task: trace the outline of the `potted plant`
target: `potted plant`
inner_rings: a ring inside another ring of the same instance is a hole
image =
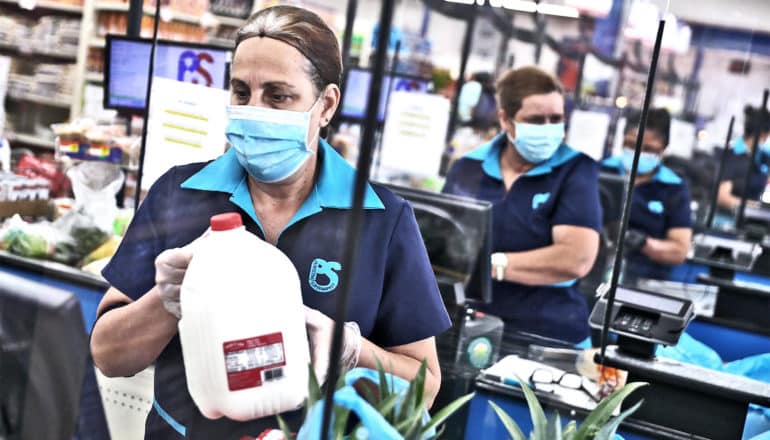
[[[641,401],[621,413],[616,417],[612,417],[613,412],[617,409],[625,398],[637,389],[648,384],[641,382],[636,382],[628,384],[613,393],[601,401],[594,410],[589,413],[580,426],[573,420],[563,427],[558,413],[556,412],[547,420],[544,412],[534,393],[525,382],[518,380],[528,404],[534,430],[526,437],[514,420],[497,405],[493,401],[489,403],[500,419],[513,440],[610,440],[616,438],[616,432],[622,421],[638,409],[644,401]]]
[[[377,371],[361,368],[356,368],[341,375],[335,387],[335,392],[331,431],[329,438],[336,440],[348,438],[359,440],[367,439],[398,440],[424,440],[436,438],[440,435],[442,424],[473,397],[473,393],[462,396],[438,411],[431,417],[427,411],[428,396],[424,392],[426,365],[424,361],[413,381],[407,381],[387,373],[378,361]],[[296,437],[285,422],[278,416],[279,423],[284,436],[288,440],[314,440],[320,438],[324,402],[322,390],[311,367],[308,399],[305,405],[305,421]],[[359,423],[350,429],[349,423],[351,412],[358,417]]]

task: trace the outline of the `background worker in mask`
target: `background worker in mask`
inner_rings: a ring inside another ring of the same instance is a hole
[[[498,116],[503,132],[456,162],[447,175],[444,192],[493,202],[493,303],[483,308],[505,320],[506,330],[520,330],[575,343],[584,343],[589,335],[587,303],[575,284],[591,270],[598,251],[601,214],[597,188],[598,166],[593,160],[564,144],[564,100],[562,88],[555,78],[534,66],[507,71],[497,82]]]
[[[691,200],[687,184],[673,171],[661,163],[663,153],[668,145],[671,120],[669,112],[665,109],[651,109],[649,112],[638,165],[628,230],[625,237],[626,266],[624,283],[638,278],[669,279],[672,266],[685,262],[688,253],[692,235]],[[602,171],[624,175],[631,169],[637,135],[640,123],[640,112],[635,112],[628,117],[624,131],[623,150],[620,156],[605,159],[602,163]]]
[[[241,424],[227,419],[211,420],[203,418],[188,393],[178,334],[180,284],[192,255],[190,243],[206,231],[211,215],[233,211],[241,213],[246,229],[285,252],[299,274],[314,367],[321,375],[327,365],[333,325],[331,318],[343,283],[352,283],[341,366],[376,368],[376,357],[391,374],[412,379],[423,360],[427,361],[426,392],[435,395],[441,380],[434,337],[451,326],[410,205],[381,186],[367,185],[364,202],[365,216],[356,267],[341,266],[356,171],[319,136],[320,129],[327,126],[339,103],[342,62],[336,36],[318,16],[299,7],[279,6],[256,12],[237,33],[231,76],[231,95],[227,133],[232,147],[215,161],[172,168],[154,184],[125,235],[120,248],[102,274],[112,285],[100,304],[90,346],[96,366],[108,376],[130,376],[155,363],[155,402],[146,424],[146,438],[171,439],[180,438],[231,439],[257,435],[267,428],[277,428],[275,416]],[[302,411],[283,414],[295,430]],[[254,312],[255,321],[263,313],[271,313],[269,303]],[[261,288],[261,280],[253,279],[254,290]]]

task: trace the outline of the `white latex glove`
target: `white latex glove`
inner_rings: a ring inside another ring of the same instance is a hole
[[[310,342],[311,360],[319,385],[324,385],[330,360],[329,355],[333,337],[334,327],[334,321],[319,311],[303,305],[305,312],[305,317],[308,336]],[[354,322],[347,322],[344,324],[342,354],[340,361],[340,366],[343,371],[354,368],[358,363],[361,349],[362,339],[358,324]]]
[[[203,235],[189,244],[181,248],[168,249],[164,251],[156,257],[155,262],[156,275],[155,276],[155,283],[158,288],[158,293],[161,299],[163,305],[167,312],[181,320],[180,291],[182,282],[193,255],[194,248],[200,239],[208,235],[209,229]]]

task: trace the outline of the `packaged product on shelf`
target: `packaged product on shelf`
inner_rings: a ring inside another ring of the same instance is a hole
[[[21,157],[15,169],[16,174],[30,178],[37,179],[44,179],[48,184],[49,197],[60,197],[69,195],[71,184],[69,180],[63,172],[61,164],[41,158],[36,157],[31,154],[26,154]]]

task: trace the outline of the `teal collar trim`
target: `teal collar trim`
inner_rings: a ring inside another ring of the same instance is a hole
[[[736,140],[733,144],[733,153],[737,155],[740,155],[747,154],[748,150],[747,146],[744,139],[741,137]]]
[[[483,144],[465,155],[466,158],[481,161],[484,173],[493,178],[502,181],[502,175],[500,165],[500,153],[507,140],[505,133],[501,133],[489,141]]]
[[[507,137],[504,132],[465,155],[466,158],[481,161],[484,173],[495,179],[502,180],[502,176],[500,166],[500,152],[507,142]],[[534,176],[548,174],[555,168],[567,162],[580,154],[563,142],[553,156],[525,173],[526,176]]]
[[[672,170],[664,165],[660,165],[656,173],[653,175],[652,180],[671,185],[678,185],[682,183],[682,179]],[[617,156],[605,159],[601,162],[603,166],[617,169],[620,175],[625,175],[626,171],[623,165],[621,158]]]
[[[339,209],[351,209],[356,170],[341,157],[325,140],[320,139],[318,152],[321,162],[321,168],[313,189],[289,223],[287,227],[326,208]],[[230,201],[242,209],[261,227],[254,210],[248,186],[247,174],[238,161],[234,150],[230,149],[224,154],[204,167],[181,184],[181,188],[205,191],[223,192],[231,194]],[[385,206],[370,184],[367,184],[363,205],[366,210],[384,210]]]

